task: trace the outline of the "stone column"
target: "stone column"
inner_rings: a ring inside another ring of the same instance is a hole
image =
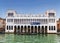
[[[44,34],[45,32],[45,25],[44,27]]]
[[[23,34],[25,32],[24,27],[23,25]]]
[[[22,28],[20,26],[21,34],[22,32]]]
[[[20,29],[20,34],[21,32],[21,25],[19,31]]]
[[[54,27],[53,25],[53,29],[54,31]]]
[[[40,33],[42,33],[41,30],[41,25],[40,28]]]
[[[35,26],[33,26],[33,34],[35,31]]]
[[[14,24],[13,26],[13,33],[14,31]]]
[[[22,28],[23,29],[23,33],[24,33],[24,29]]]
[[[37,34],[38,32],[38,25],[37,27]]]
[[[28,34],[28,27],[26,26],[27,27],[26,31]]]
[[[31,32],[31,25],[30,27],[30,34]]]

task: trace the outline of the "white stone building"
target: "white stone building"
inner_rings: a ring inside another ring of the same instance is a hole
[[[38,14],[37,15],[31,14],[17,14],[16,11],[12,10],[8,10],[6,14],[6,25],[5,32],[10,32],[15,33],[19,32],[20,33],[29,33],[27,34],[32,33],[30,34],[37,33],[57,33],[56,19],[56,12],[53,10],[49,10],[45,12],[46,13],[42,15]]]

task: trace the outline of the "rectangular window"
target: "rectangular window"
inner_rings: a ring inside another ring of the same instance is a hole
[[[55,13],[49,13],[49,17],[55,17]]]
[[[10,17],[13,17],[13,13],[8,13],[9,18]]]
[[[13,22],[13,19],[7,19],[7,22]]]
[[[55,19],[49,19],[49,23],[54,23],[55,21]]]
[[[17,24],[18,24],[22,21],[19,19],[14,19],[14,23]]]

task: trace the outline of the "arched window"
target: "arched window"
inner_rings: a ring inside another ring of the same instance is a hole
[[[20,28],[20,26],[18,26],[18,31]]]
[[[7,25],[7,29],[8,31],[8,27]]]

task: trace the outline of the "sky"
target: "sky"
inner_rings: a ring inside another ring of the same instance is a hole
[[[31,14],[29,13],[34,14],[43,14],[48,10],[54,9],[56,12],[56,17],[59,18],[60,16],[60,0],[0,0],[0,17],[5,18],[6,18],[6,13],[8,9],[12,9],[15,10],[19,15],[19,13],[22,14],[20,13],[25,14]]]

